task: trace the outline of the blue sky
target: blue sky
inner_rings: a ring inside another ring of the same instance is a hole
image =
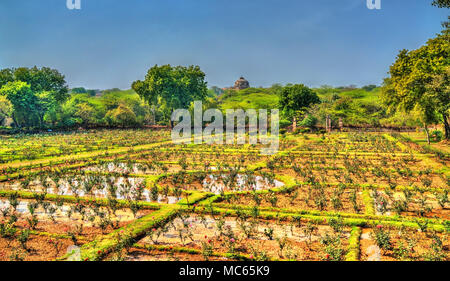
[[[81,0],[82,10],[67,10],[65,0],[0,0],[0,68],[24,66],[49,66],[62,71],[71,87],[80,86],[103,89],[116,87],[129,88],[132,81],[144,78],[148,68],[156,64],[188,65],[193,64],[199,65],[206,74],[209,85],[230,86],[241,75],[245,76],[253,86],[269,86],[275,83],[303,83],[313,87],[325,84],[337,86],[353,84],[360,85],[381,83],[399,50],[417,48],[441,30],[441,22],[447,17],[448,9],[439,9],[431,6],[431,0],[382,0],[382,10],[369,10],[366,6],[366,0]]]

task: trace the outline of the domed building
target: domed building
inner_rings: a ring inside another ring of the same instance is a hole
[[[250,85],[248,81],[243,77],[240,77],[235,83],[234,87],[232,88],[239,90],[246,89],[250,87]]]
[[[249,83],[244,77],[240,77],[235,83],[233,87],[228,87],[221,89],[224,90],[241,90],[245,89],[250,88],[250,84]]]

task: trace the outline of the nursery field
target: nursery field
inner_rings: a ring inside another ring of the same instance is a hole
[[[402,134],[349,132],[342,133],[285,135],[281,137],[279,152],[273,156],[260,155],[260,145],[174,145],[170,139],[170,131],[134,130],[90,130],[70,133],[0,136],[0,260],[66,260],[185,261],[290,260],[337,261],[450,260],[450,203],[448,196],[450,189],[450,159],[447,146],[439,152],[425,149]]]

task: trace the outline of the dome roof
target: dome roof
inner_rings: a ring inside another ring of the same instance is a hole
[[[250,86],[249,82],[243,77],[240,77],[235,83],[235,84],[234,88],[237,89],[241,90],[244,89],[249,88]]]

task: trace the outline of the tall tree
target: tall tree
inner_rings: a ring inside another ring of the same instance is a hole
[[[449,55],[450,47],[450,42],[448,32],[443,32],[435,38],[429,40],[427,44],[416,50],[411,51],[405,50],[400,51],[395,62],[390,68],[390,77],[385,79],[384,85],[382,91],[382,102],[387,105],[391,111],[401,110],[407,112],[416,109],[420,112],[429,143],[428,125],[436,120],[435,113],[440,114],[445,130],[445,136],[448,140],[450,136],[449,113],[450,105],[449,76],[448,68],[450,64],[450,59]]]
[[[162,99],[171,112],[176,109],[181,108],[188,108],[191,103],[196,100],[204,100],[207,95],[207,84],[205,81],[205,73],[201,71],[200,66],[191,66],[187,67],[179,66],[173,67],[170,65],[166,65],[160,66],[156,65],[148,71],[144,81],[139,80],[132,83],[132,88],[151,105],[155,105]],[[171,120],[171,127],[173,124]]]
[[[39,68],[35,66],[36,67],[31,68],[27,68],[23,67],[9,70],[13,73],[13,81],[20,81],[25,82],[29,84],[33,92],[37,93],[46,91],[50,93],[54,99],[58,102],[64,102],[68,97],[68,88],[66,84],[65,77],[60,73],[57,70],[46,67]],[[2,86],[0,83],[0,87]]]
[[[14,82],[8,82],[7,84],[0,88],[0,94],[8,99],[12,105],[13,109],[12,116],[11,116],[17,128],[18,127],[23,127],[21,126],[30,127],[38,124],[37,116],[38,100],[36,96],[31,89],[30,85],[24,82],[20,81],[16,81]]]
[[[320,103],[320,99],[314,91],[302,84],[296,84],[298,85],[287,86],[282,89],[280,93],[280,99],[279,103],[284,115],[289,118],[293,118],[294,127],[296,126],[296,122],[298,115],[304,112],[304,110],[314,104]]]
[[[11,117],[12,111],[12,105],[10,101],[5,97],[7,96],[0,95],[0,125],[3,125],[6,119],[10,117]]]
[[[25,67],[0,70],[0,88],[7,85],[8,82],[19,81],[26,83],[28,85],[31,92],[36,98],[30,99],[24,99],[23,102],[28,101],[32,101],[36,103],[28,105],[28,108],[34,110],[33,112],[29,112],[30,115],[37,115],[39,123],[38,125],[42,127],[44,124],[44,116],[50,111],[55,111],[68,97],[68,88],[65,79],[65,77],[56,70],[47,67],[37,68],[36,66],[32,68],[27,68]],[[18,106],[14,106],[15,111]],[[27,126],[28,122],[24,125]]]

